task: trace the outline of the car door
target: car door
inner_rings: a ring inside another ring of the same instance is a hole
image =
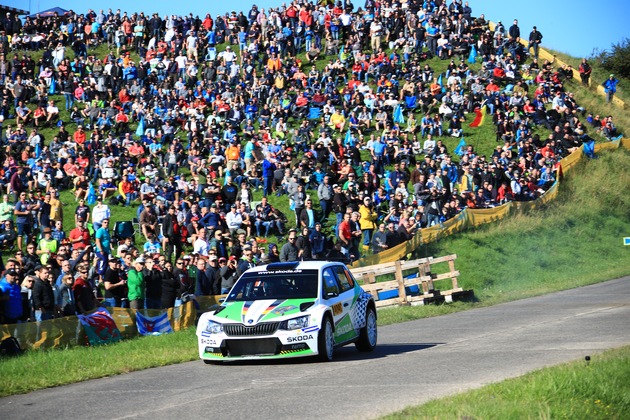
[[[331,285],[334,280],[337,292],[335,297],[329,299],[329,305],[332,309],[335,327],[335,342],[339,344],[355,338],[357,334],[352,321],[351,312],[355,298],[354,283],[352,279],[347,277],[343,266],[339,265],[326,269],[325,280]]]

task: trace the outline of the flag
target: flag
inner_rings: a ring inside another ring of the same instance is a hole
[[[466,151],[465,149],[467,145],[464,138],[462,138],[459,143],[457,147],[455,148],[454,153],[458,155],[458,156],[462,156]]]
[[[594,140],[586,141],[583,143],[583,152],[587,157],[592,158],[590,159],[595,158],[594,147],[595,143],[596,142]]]
[[[96,203],[97,199],[96,193],[93,185],[91,182],[88,190],[87,203],[89,205],[93,205]]]
[[[136,136],[140,137],[143,136],[145,130],[145,126],[144,117],[141,117],[136,130]]]
[[[122,339],[121,333],[117,327],[114,320],[108,311],[104,308],[100,308],[96,311],[87,315],[77,315],[86,332],[88,338],[89,344],[93,346],[108,343],[116,342]]]
[[[401,105],[397,104],[394,110],[393,116],[393,120],[396,124],[397,123],[403,124],[405,121],[403,114]]]
[[[174,332],[173,331],[166,311],[155,317],[148,317],[144,315],[139,311],[136,312],[136,324],[139,335],[160,335]]]
[[[475,118],[471,124],[469,124],[469,127],[478,127],[482,125],[485,118],[486,112],[487,114],[486,107],[485,105],[480,108],[476,108],[474,112],[476,114]]]
[[[470,52],[468,60],[469,63],[473,64],[476,62],[477,52],[475,46],[473,45]]]
[[[441,72],[438,78],[437,83],[441,88],[441,92],[444,93],[446,92],[446,88],[444,85],[443,80],[443,76]]]

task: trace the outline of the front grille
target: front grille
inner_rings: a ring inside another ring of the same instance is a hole
[[[275,355],[279,354],[282,346],[280,342],[277,338],[262,338],[258,339],[232,340],[228,339],[224,341],[224,345],[227,350],[227,356],[240,356],[263,355]]]
[[[276,332],[279,326],[280,322],[270,322],[266,323],[261,323],[254,326],[248,326],[241,324],[223,324],[224,331],[226,335],[234,337],[251,336],[257,336],[270,335]]]

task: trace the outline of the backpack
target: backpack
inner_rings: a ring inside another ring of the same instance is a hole
[[[4,356],[9,357],[21,355],[23,351],[18,341],[15,337],[11,336],[4,339],[0,344],[0,356]]]

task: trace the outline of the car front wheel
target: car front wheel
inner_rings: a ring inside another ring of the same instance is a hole
[[[333,357],[334,347],[334,335],[332,322],[330,317],[326,316],[323,321],[318,337],[318,347],[319,359],[322,361],[332,361]]]
[[[366,313],[366,324],[360,331],[359,339],[356,343],[356,347],[358,351],[365,352],[370,352],[374,350],[376,346],[377,342],[377,323],[376,314],[374,308],[368,306]]]

